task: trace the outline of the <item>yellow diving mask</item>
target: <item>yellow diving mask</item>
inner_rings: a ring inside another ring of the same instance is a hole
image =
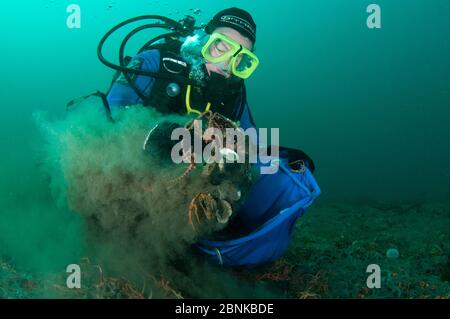
[[[213,33],[210,37],[208,41],[204,46],[202,50],[202,55],[208,62],[215,63],[229,62],[231,66],[231,73],[239,78],[246,79],[250,77],[259,65],[259,60],[255,54],[232,39],[220,33]]]

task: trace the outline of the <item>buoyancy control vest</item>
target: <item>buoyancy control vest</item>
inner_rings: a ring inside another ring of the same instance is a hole
[[[150,93],[147,99],[143,101],[144,106],[150,106],[155,108],[160,112],[164,114],[174,113],[181,114],[187,114],[187,103],[196,111],[201,113],[207,110],[207,105],[210,104],[211,111],[220,113],[229,118],[236,121],[240,120],[244,107],[241,105],[246,103],[245,85],[241,79],[234,78],[228,79],[225,78],[217,80],[217,74],[213,74],[207,78],[205,87],[179,84],[176,80],[173,81],[162,78],[156,78]],[[191,71],[192,66],[185,62],[180,53],[182,43],[177,40],[172,40],[165,43],[156,44],[149,49],[157,49],[160,54],[160,73],[164,73],[169,75],[173,74],[188,77]],[[170,94],[173,87],[179,87],[179,94]],[[204,73],[207,74],[206,67]]]

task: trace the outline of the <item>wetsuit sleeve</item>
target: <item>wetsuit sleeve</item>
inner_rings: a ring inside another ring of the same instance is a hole
[[[144,103],[142,100],[130,86],[122,73],[114,83],[107,97],[107,99],[112,111],[114,111],[114,108],[140,104]],[[153,72],[158,72],[160,68],[160,54],[158,50],[148,50],[134,57],[129,63],[128,67]],[[145,96],[149,96],[155,80],[155,78],[144,76],[130,74],[131,78],[139,89]]]

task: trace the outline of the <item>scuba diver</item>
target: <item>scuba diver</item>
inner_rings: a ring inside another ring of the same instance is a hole
[[[164,39],[132,58],[129,64],[131,68],[170,75],[174,74],[191,78],[196,77],[202,85],[183,85],[174,80],[137,75],[132,79],[137,89],[133,88],[124,74],[117,78],[108,95],[107,100],[113,114],[114,108],[140,104],[153,107],[163,114],[173,113],[182,114],[200,114],[209,110],[219,113],[235,122],[239,121],[242,128],[254,127],[254,122],[246,98],[246,91],[244,80],[250,77],[257,68],[259,61],[254,52],[256,37],[256,24],[249,13],[239,8],[230,8],[219,12],[207,25],[204,30],[210,39],[194,53],[201,54],[204,61],[200,61],[201,57],[189,56],[184,52],[182,39],[174,37]],[[196,57],[200,63],[188,63]],[[193,38],[188,38],[184,43],[188,42]]]
[[[205,27],[195,27],[195,18],[188,16],[179,22],[162,16],[150,15],[129,19],[112,28],[100,41],[97,52],[101,62],[117,71],[108,93],[97,92],[77,100],[81,101],[92,96],[101,97],[108,120],[115,122],[115,111],[138,104],[154,108],[162,114],[201,115],[208,111],[216,112],[239,124],[245,130],[255,126],[247,101],[245,82],[259,66],[259,58],[255,55],[256,25],[252,17],[247,11],[234,7],[218,12]],[[283,147],[279,147],[279,171],[275,174],[262,175],[252,187],[243,207],[237,213],[235,222],[240,230],[232,240],[217,241],[201,239],[196,245],[199,250],[219,264],[229,266],[255,266],[277,260],[287,249],[296,222],[320,194],[320,189],[312,174],[316,167],[309,156],[300,150]],[[128,24],[149,19],[159,21],[135,28],[124,39],[119,50],[119,64],[112,63],[103,56],[103,47],[107,39],[119,29]],[[170,31],[147,42],[134,57],[126,57],[124,53],[127,42],[137,33],[150,28],[164,28]],[[73,100],[67,107],[71,107],[78,102]]]

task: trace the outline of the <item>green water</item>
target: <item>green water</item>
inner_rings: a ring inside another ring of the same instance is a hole
[[[81,10],[81,29],[68,29],[66,25],[68,2],[57,0],[4,2],[0,13],[2,70],[0,80],[2,107],[0,143],[1,152],[0,181],[0,253],[11,257],[18,266],[39,271],[59,271],[82,256],[83,250],[78,233],[81,221],[71,212],[58,206],[51,194],[48,179],[39,172],[41,153],[37,129],[31,114],[37,111],[47,111],[50,117],[63,117],[68,100],[108,87],[113,73],[99,62],[96,55],[96,47],[102,35],[114,25],[128,18],[145,14],[158,14],[177,19],[197,8],[202,10],[196,17],[199,23],[206,22],[219,10],[235,5],[252,12],[258,26],[257,52],[262,64],[247,84],[249,104],[258,127],[280,128],[281,145],[303,149],[316,161],[316,177],[323,191],[320,202],[343,201],[395,201],[432,202],[450,198],[450,2],[446,0],[375,1],[382,9],[382,29],[371,30],[366,27],[366,8],[372,1],[316,0],[280,0],[275,3],[260,0],[172,1],[78,0]],[[112,57],[118,44],[117,39],[106,51]],[[140,43],[137,39],[127,53],[133,55]]]

